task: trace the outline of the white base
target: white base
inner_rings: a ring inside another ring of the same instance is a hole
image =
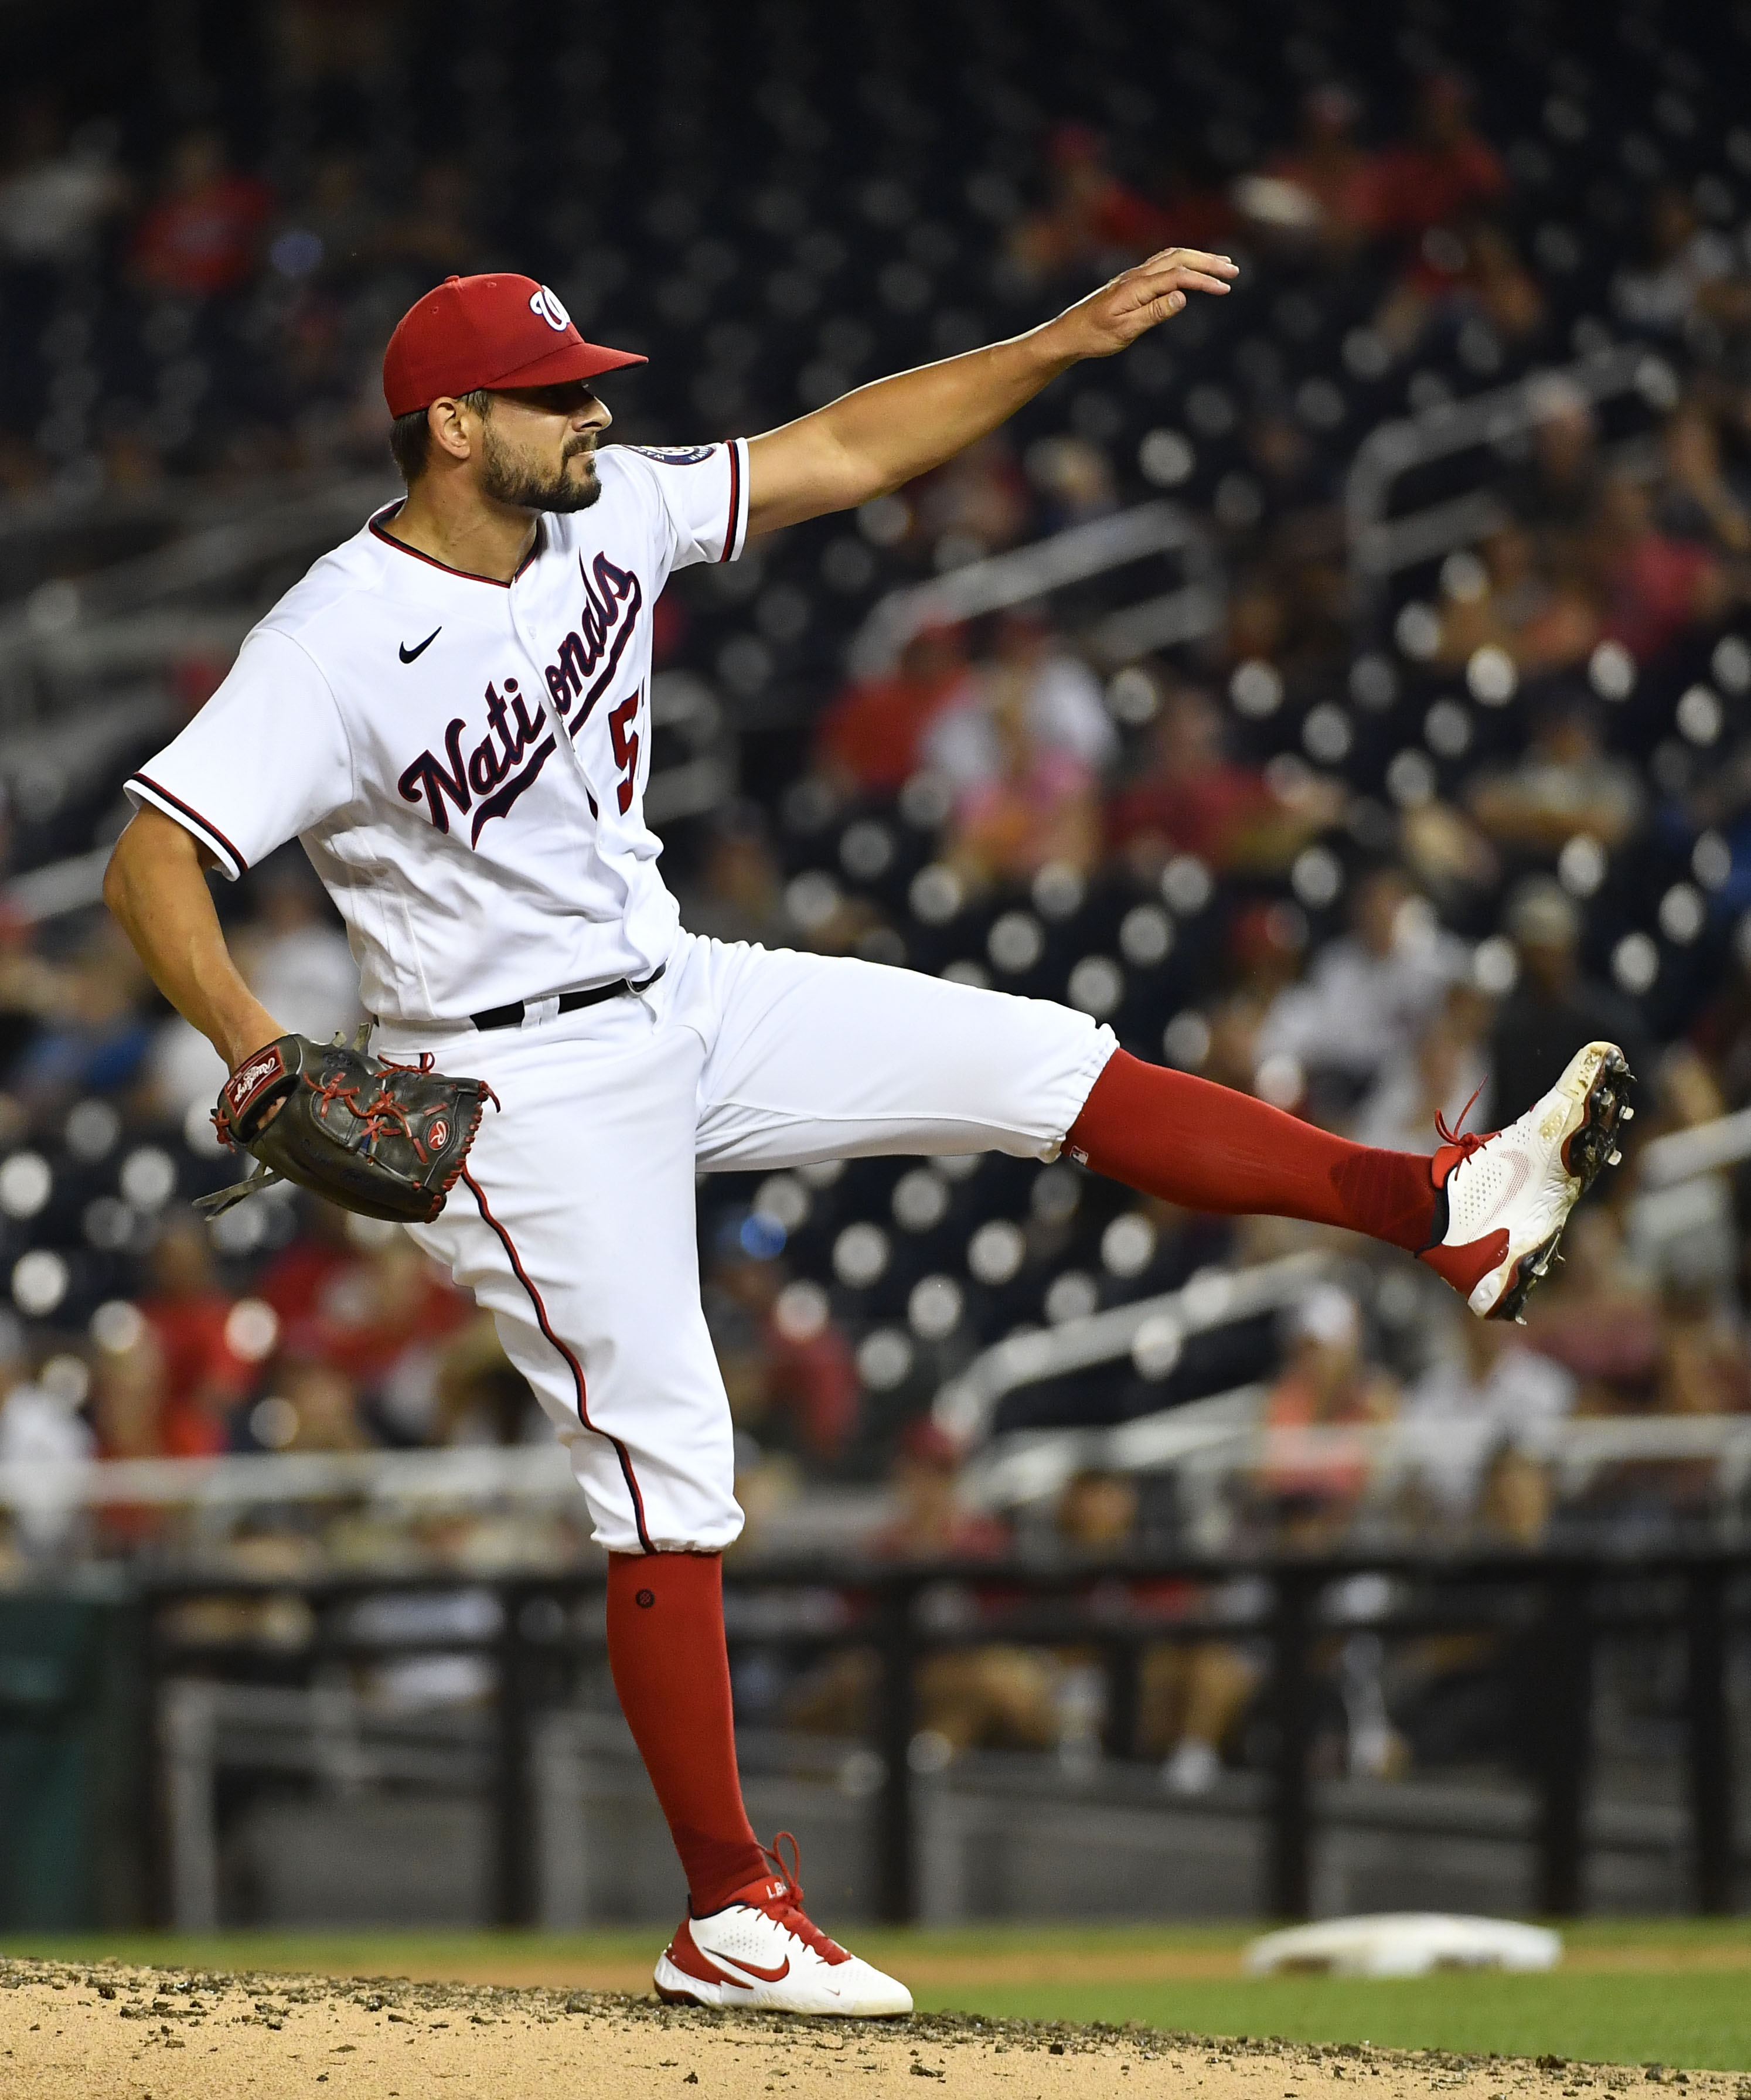
[[[1509,1921],[1436,1913],[1393,1913],[1335,1919],[1270,1933],[1250,1943],[1243,1958],[1246,1973],[1260,1975],[1303,1971],[1359,1977],[1417,1977],[1442,1969],[1486,1969],[1515,1971],[1549,1970],[1560,1961],[1563,1941],[1555,1931]]]

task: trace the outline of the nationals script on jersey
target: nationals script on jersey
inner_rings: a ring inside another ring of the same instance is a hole
[[[694,448],[603,448],[597,456],[602,496],[586,510],[541,516],[533,551],[509,585],[449,568],[403,545],[382,529],[392,505],[319,562],[252,631],[224,682],[178,738],[129,780],[129,796],[174,818],[206,845],[231,879],[296,836],[346,920],[366,1010],[384,1020],[450,1021],[500,1004],[652,973],[668,960],[679,914],[657,871],[660,843],[643,822],[642,795],[649,770],[651,610],[672,569],[739,555],[748,527],[746,441]]]

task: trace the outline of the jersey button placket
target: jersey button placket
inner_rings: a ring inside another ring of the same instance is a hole
[[[548,685],[544,660],[524,620],[518,587],[523,578],[514,579],[509,591],[509,612],[514,633],[523,648],[533,687],[561,748],[569,753],[570,766],[583,790],[593,826],[599,819],[599,802],[565,717],[559,713]],[[531,580],[540,572],[540,557],[526,573]]]

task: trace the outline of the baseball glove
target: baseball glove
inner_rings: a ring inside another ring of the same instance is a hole
[[[222,1088],[213,1119],[222,1140],[251,1153],[262,1169],[244,1181],[197,1200],[196,1207],[212,1216],[280,1180],[292,1181],[345,1208],[368,1216],[412,1224],[435,1220],[465,1162],[488,1099],[498,1105],[490,1086],[474,1079],[452,1079],[435,1070],[429,1054],[414,1065],[397,1065],[364,1051],[363,1030],[356,1044],[339,1037],[326,1047],[294,1033],[283,1036],[247,1059]],[[274,1103],[281,1105],[270,1123],[265,1118]]]

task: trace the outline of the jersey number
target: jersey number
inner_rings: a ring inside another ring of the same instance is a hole
[[[635,693],[617,705],[610,713],[609,722],[615,763],[623,774],[617,792],[618,806],[622,814],[629,810],[634,792],[634,777],[640,750],[640,735],[630,726],[636,717],[642,691]]]

